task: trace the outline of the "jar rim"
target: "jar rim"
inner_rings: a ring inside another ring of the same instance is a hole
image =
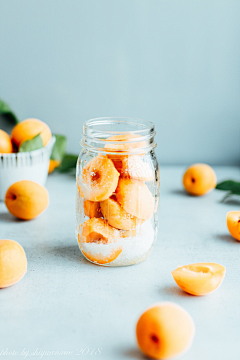
[[[146,141],[146,146],[140,147],[136,149],[129,149],[128,153],[130,152],[137,153],[142,150],[150,150],[156,146],[154,142],[155,130],[155,124],[149,121],[137,118],[125,117],[101,117],[97,118],[90,119],[84,122],[83,127],[83,131],[81,143],[82,146],[97,152],[105,152],[104,148],[103,143],[107,143],[110,140],[106,140],[110,137],[118,135],[125,135],[129,134],[134,135],[139,135],[136,137],[132,137],[125,140],[120,140],[122,144],[129,144],[139,142]],[[111,128],[111,126],[120,127],[120,129],[116,130]],[[112,143],[119,143],[119,140],[111,140]],[[110,153],[117,153],[114,151]],[[124,153],[121,151],[122,155]],[[128,130],[125,128],[128,127]],[[109,130],[107,126],[109,126]]]

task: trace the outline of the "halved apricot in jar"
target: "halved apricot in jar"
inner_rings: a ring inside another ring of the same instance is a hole
[[[108,255],[102,255],[102,253],[93,254],[89,251],[87,252],[82,249],[81,250],[83,254],[86,258],[92,262],[96,263],[101,265],[113,262],[120,254],[122,251],[122,249],[120,247],[119,249],[115,249],[111,251]]]
[[[119,175],[111,159],[106,156],[98,155],[87,163],[84,167],[82,173],[82,179],[81,190],[84,195],[85,199],[93,201],[101,201],[105,200],[111,196],[117,187]]]
[[[138,149],[136,148],[146,147],[146,141],[132,141],[135,139],[140,138],[142,137],[136,134],[132,134],[128,133],[130,134],[125,134],[115,135],[108,138],[105,140],[108,142],[104,147],[106,151],[113,152],[126,152],[132,149]],[[119,156],[117,155],[109,155],[110,158],[116,158]]]
[[[102,213],[105,219],[107,219],[109,224],[114,227],[118,229],[127,230],[135,229],[137,225],[141,223],[141,220],[130,214],[125,211],[117,201],[115,197],[113,195],[112,197],[100,203]]]
[[[88,243],[94,242],[97,243],[101,243],[106,244],[112,242],[112,240],[120,238],[121,236],[120,232],[116,229],[109,225],[107,221],[101,218],[92,218],[84,222],[82,231],[81,236],[82,241]]]
[[[227,213],[227,226],[229,231],[233,238],[234,238],[239,241],[240,241],[240,211],[231,211]]]
[[[214,263],[197,263],[188,265],[179,267],[171,273],[175,281],[180,288],[184,291],[190,294],[198,296],[205,295],[211,293],[217,289],[221,284],[224,278],[226,270],[224,266]]]
[[[145,182],[146,181],[152,181],[154,177],[154,172],[153,170],[148,163],[143,161],[139,155],[134,155],[130,156],[126,156],[122,161],[122,165],[120,171],[121,175],[124,177],[128,177],[137,180]]]
[[[84,200],[84,204],[83,202],[84,208],[84,214],[90,218],[98,218],[102,217],[102,215],[100,206],[100,202],[96,202],[88,200]]]
[[[153,213],[154,209],[154,199],[151,193],[146,184],[140,181],[126,178],[120,178],[118,184],[116,191],[116,196],[117,200],[126,212],[139,218],[145,220],[150,219]]]

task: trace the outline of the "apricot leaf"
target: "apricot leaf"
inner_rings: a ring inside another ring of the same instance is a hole
[[[65,136],[63,135],[55,135],[54,133],[54,135],[56,139],[52,152],[51,157],[52,160],[62,161],[63,158],[66,150],[67,140]]]
[[[11,109],[7,103],[0,99],[0,115],[4,117],[5,119],[13,124],[17,124],[19,121],[19,120],[15,114]]]
[[[31,139],[26,141],[21,144],[19,148],[19,152],[28,152],[33,151],[39,149],[43,147],[43,142],[41,137],[39,133],[38,135],[37,135]]]
[[[77,161],[78,159],[78,155],[69,154],[65,154],[62,160],[62,161],[61,165],[57,168],[58,171],[63,172],[67,172],[76,168]]]
[[[222,201],[223,202],[229,197],[233,195],[240,195],[240,182],[238,182],[231,180],[226,180],[228,181],[224,181],[218,184],[217,183],[216,189],[224,191],[228,191],[228,192],[225,196]]]

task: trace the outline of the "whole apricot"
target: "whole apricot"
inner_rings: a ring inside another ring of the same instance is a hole
[[[184,291],[192,295],[200,296],[209,294],[216,290],[221,284],[224,278],[226,270],[224,266],[214,263],[197,263],[179,267],[173,271],[172,270],[172,275],[178,286]]]
[[[240,241],[240,211],[231,211],[227,213],[227,226],[229,231],[233,238],[234,238],[239,241]]]
[[[57,160],[50,159],[49,163],[49,167],[48,174],[52,173],[61,163],[61,161]]]
[[[202,164],[198,163],[200,164],[195,164],[189,167],[186,171],[183,177],[183,185],[186,191],[193,195],[200,196],[205,194],[209,192],[215,188],[217,183],[216,175],[214,171],[209,165],[205,164]]]
[[[52,136],[51,131],[48,125],[42,121],[37,119],[31,118],[29,118],[17,124],[13,129],[11,135],[13,141],[16,145],[18,147],[24,142],[31,139],[39,134],[40,134],[42,139],[43,145],[44,146],[48,143]]]
[[[138,344],[143,353],[147,356],[153,359],[168,359],[187,351],[191,344],[195,333],[195,327],[191,317],[182,307],[170,302],[163,302],[153,306],[144,312],[138,320],[136,328],[136,335]]]
[[[0,129],[0,153],[11,153],[13,152],[13,148],[10,136],[4,131]]]
[[[4,288],[12,285],[18,282],[24,276],[27,271],[27,260],[26,255],[23,248],[18,242],[11,240],[0,240],[0,288]]]
[[[26,220],[30,220],[36,217],[44,211],[47,207],[49,203],[49,199],[47,190],[42,186],[32,181],[22,180],[11,185],[7,191],[5,198],[5,203],[10,213],[20,219]]]

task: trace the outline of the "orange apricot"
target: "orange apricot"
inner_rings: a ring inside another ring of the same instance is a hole
[[[61,161],[57,160],[50,159],[49,163],[49,167],[48,174],[52,173],[61,163]]]
[[[21,280],[27,271],[27,259],[24,250],[21,245],[17,242],[13,240],[0,240],[0,288],[4,288],[12,285],[16,283]]]
[[[224,278],[226,270],[224,266],[214,263],[197,263],[188,265],[179,267],[171,273],[178,286],[184,291],[190,294],[198,296],[206,295],[216,290],[221,284]]]
[[[153,359],[169,359],[187,351],[191,345],[195,332],[195,328],[194,323],[190,315],[180,306],[170,302],[164,302],[152,306],[142,314],[137,323],[136,330],[137,343],[142,352],[147,356]]]
[[[81,190],[83,193],[85,199],[93,201],[101,201],[105,200],[111,196],[115,190],[117,186],[118,182],[119,174],[115,168],[113,163],[111,159],[106,156],[98,155],[86,164],[83,169],[82,174],[82,179]]]
[[[214,171],[209,165],[205,164],[194,164],[187,169],[183,177],[183,185],[186,191],[193,195],[200,196],[205,194],[209,192],[215,188],[217,183],[216,175]]]
[[[121,235],[119,230],[115,229],[111,226],[109,225],[107,221],[101,218],[92,218],[84,222],[82,231],[81,236],[82,241],[88,243],[94,242],[99,243],[106,244],[117,238],[120,238]]]
[[[116,191],[116,196],[117,200],[126,212],[139,218],[145,220],[150,219],[153,213],[154,207],[154,199],[151,193],[146,184],[140,181],[126,178],[120,178],[118,184]]]
[[[43,142],[43,146],[44,146],[48,143],[52,136],[51,131],[48,125],[42,121],[37,119],[31,118],[29,118],[19,123],[13,128],[11,136],[13,141],[16,145],[18,147],[24,142],[31,139],[39,134],[40,134]]]
[[[122,165],[120,171],[120,172],[123,177],[127,177],[141,181],[145,182],[146,181],[152,181],[154,177],[154,173],[148,163],[144,162],[143,161],[139,155],[134,155],[130,156],[126,156],[122,161]]]
[[[100,204],[99,202],[95,202],[88,200],[84,200],[84,211],[85,215],[89,217],[90,218],[98,218],[102,217],[101,208],[100,209]]]
[[[130,214],[125,211],[117,201],[115,197],[113,195],[112,197],[100,203],[102,213],[105,219],[107,219],[109,224],[114,227],[118,229],[127,230],[135,229],[137,225],[141,223],[141,220]]]
[[[11,153],[13,152],[13,148],[10,136],[4,131],[0,129],[0,153]]]
[[[81,250],[83,254],[86,258],[92,262],[103,265],[109,263],[113,261],[119,256],[122,251],[122,249],[120,248],[118,249],[112,250],[110,254],[106,255],[103,255],[100,253],[92,255],[90,251],[89,252],[85,252],[82,248]]]
[[[234,238],[239,241],[240,241],[240,211],[231,211],[227,213],[227,226],[229,231],[233,238]]]
[[[126,152],[132,149],[135,149],[147,146],[145,141],[132,141],[135,139],[140,138],[140,136],[136,134],[127,133],[129,134],[124,134],[116,135],[112,136],[105,140],[110,143],[105,144],[105,150],[111,152]],[[108,155],[114,158],[118,156],[112,155]]]
[[[20,219],[26,220],[30,220],[36,217],[42,213],[47,207],[49,203],[49,199],[47,190],[42,186],[32,181],[24,180],[15,183],[9,187],[5,196],[5,203],[10,213]]]

